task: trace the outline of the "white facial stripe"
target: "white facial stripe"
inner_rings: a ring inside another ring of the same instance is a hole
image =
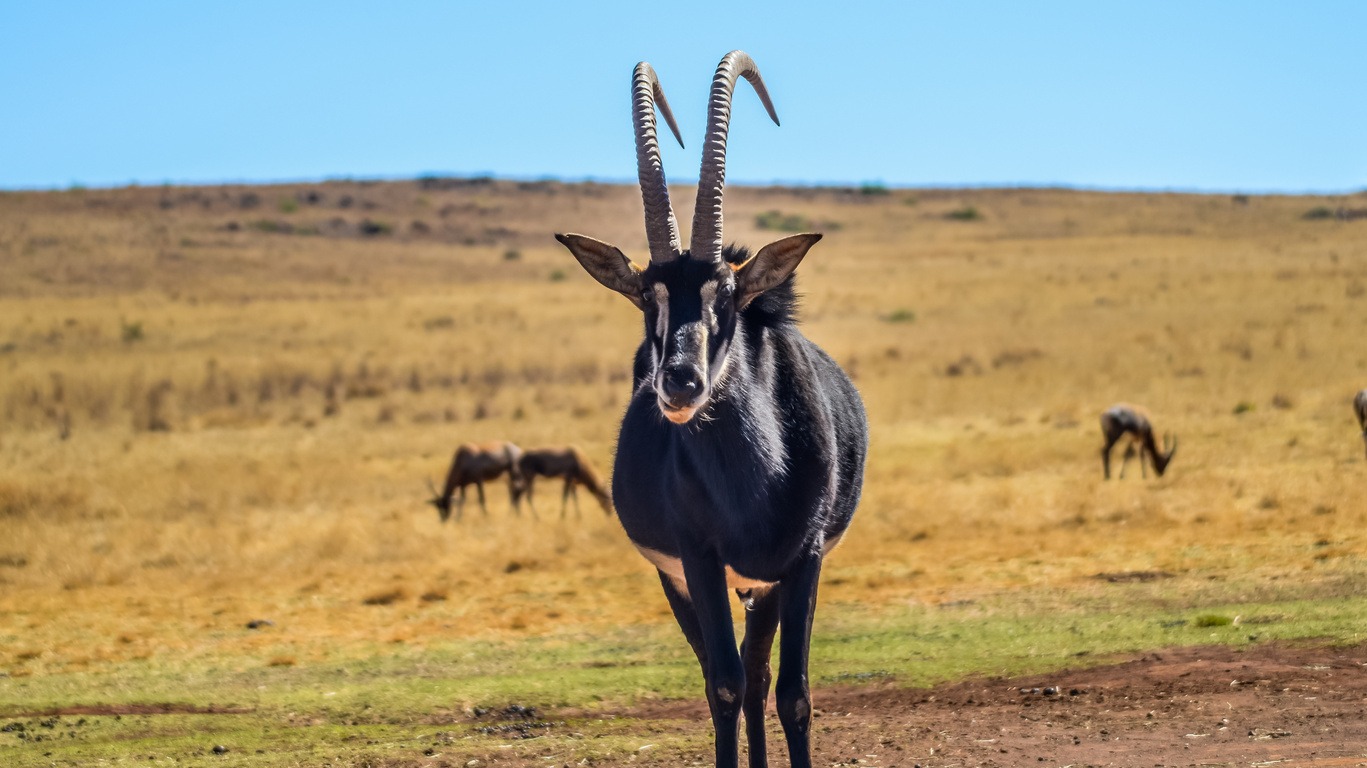
[[[711,334],[719,331],[715,310],[716,297],[718,290],[718,281],[710,280],[703,284],[700,290],[701,310],[701,321],[699,325],[700,340],[698,339],[700,360],[703,370],[703,380],[708,382],[709,378],[710,361],[708,352]]]
[[[669,325],[669,291],[663,283],[656,283],[653,287],[657,312],[656,335],[661,340],[665,339]]]
[[[718,282],[714,280],[705,283],[701,288],[702,318],[705,325],[713,334],[719,331],[715,310],[716,298],[719,287]]]
[[[716,373],[715,378],[711,384],[715,387],[720,386],[725,379],[729,367],[730,355],[726,354],[722,359]]]
[[[655,303],[657,314],[657,319],[655,331],[659,344],[654,343],[650,344],[652,363],[652,373],[648,380],[654,388],[654,379],[660,369],[661,361],[661,353],[660,349],[663,345],[663,341],[668,328],[669,306],[668,299],[669,295],[666,287],[660,283],[656,283],[652,288],[655,298]]]
[[[696,348],[701,369],[702,379],[705,382],[709,381],[708,372],[710,364],[708,357],[709,333],[709,325],[705,322],[708,310],[704,307],[703,314],[703,321],[693,326]]]
[[[710,381],[709,376],[710,361],[708,357],[709,341],[709,326],[705,324],[700,324],[699,327],[701,337],[699,343],[699,354],[702,370],[702,379],[705,384]]]
[[[720,287],[720,281],[713,280],[704,284],[701,293],[701,297],[703,304],[703,318],[706,325],[713,334],[721,332],[716,311],[716,300]],[[718,385],[724,380],[728,366],[730,356],[726,355],[722,359],[718,367],[713,385]],[[709,370],[712,362],[709,356],[707,362]],[[706,345],[703,350],[707,350]]]

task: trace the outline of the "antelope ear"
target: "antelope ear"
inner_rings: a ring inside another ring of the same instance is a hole
[[[811,247],[822,238],[821,234],[809,233],[789,236],[764,246],[752,257],[739,265],[733,266],[737,276],[741,295],[740,306],[744,307],[759,295],[783,282],[796,268]]]
[[[641,296],[642,284],[641,278],[642,270],[635,265],[616,247],[589,237],[576,234],[555,234],[556,239],[570,251],[588,273],[604,286],[620,293],[633,302],[638,308],[642,308]]]

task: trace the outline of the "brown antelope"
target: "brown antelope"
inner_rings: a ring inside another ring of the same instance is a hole
[[[518,465],[522,452],[516,445],[508,442],[490,442],[479,444],[463,444],[456,450],[442,490],[439,494],[432,488],[434,495],[429,501],[439,512],[441,521],[446,522],[451,513],[451,502],[454,494],[459,490],[456,509],[456,520],[461,521],[465,499],[466,487],[472,484],[476,486],[479,504],[484,516],[488,517],[483,482],[495,480],[505,473],[509,476],[510,495],[515,513],[520,513],[519,501],[522,491],[523,482]]]
[[[1354,404],[1354,410],[1362,430],[1362,435],[1365,443],[1367,443],[1367,389],[1363,389],[1355,395]]]
[[[519,461],[519,467],[523,482],[523,492],[530,508],[534,509],[533,500],[534,482],[537,477],[563,478],[564,484],[562,495],[562,519],[565,518],[569,499],[573,496],[577,517],[580,511],[576,488],[582,484],[593,494],[606,514],[611,515],[612,511],[611,499],[606,487],[581,450],[574,445],[562,448],[551,448],[533,449],[524,451]]]
[[[1142,475],[1146,478],[1145,455],[1151,460],[1158,477],[1163,475],[1177,447],[1176,437],[1169,434],[1164,435],[1164,452],[1159,452],[1155,442],[1149,414],[1141,407],[1119,402],[1102,413],[1101,423],[1105,444],[1101,452],[1105,479],[1110,479],[1110,453],[1116,442],[1126,435],[1130,437],[1122,461],[1119,477],[1123,479],[1126,464],[1138,451]],[[1136,443],[1139,447],[1136,452]]]

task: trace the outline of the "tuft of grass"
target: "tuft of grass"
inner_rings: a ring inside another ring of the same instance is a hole
[[[129,344],[143,340],[145,336],[142,321],[136,321],[130,322],[120,320],[120,337],[124,343]]]
[[[392,235],[393,231],[393,225],[387,222],[380,221],[369,219],[364,219],[358,226],[358,230],[363,236],[372,237]]]
[[[1327,220],[1335,218],[1335,210],[1329,207],[1321,205],[1313,207],[1303,213],[1301,218],[1305,220]]]
[[[944,218],[951,221],[967,222],[980,221],[983,217],[975,206],[966,206],[947,212],[944,216]]]
[[[374,606],[387,606],[405,600],[408,596],[407,590],[401,588],[394,588],[374,593],[365,597],[362,601],[363,605]]]
[[[916,313],[910,309],[900,308],[882,318],[887,322],[892,323],[913,323],[916,319]]]
[[[1199,628],[1206,628],[1213,627],[1228,626],[1233,623],[1233,619],[1227,615],[1211,613],[1212,614],[1202,614],[1195,617],[1192,622],[1192,626]]]
[[[294,226],[289,222],[270,219],[262,219],[254,221],[250,225],[251,228],[259,232],[275,234],[291,234],[294,230]]]
[[[809,231],[816,228],[813,222],[806,217],[799,214],[785,214],[778,210],[769,210],[759,214],[755,218],[755,226],[762,230],[793,232]]]

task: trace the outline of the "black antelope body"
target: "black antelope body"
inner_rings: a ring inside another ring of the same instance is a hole
[[[1366,445],[1367,443],[1367,389],[1363,389],[1356,394],[1354,401],[1354,410],[1362,430],[1362,436]]]
[[[801,334],[795,324],[794,269],[821,236],[801,233],[767,245],[755,253],[722,243],[722,209],[726,144],[732,95],[738,78],[749,80],[774,121],[778,122],[754,61],[738,50],[722,58],[712,84],[697,201],[689,250],[682,249],[661,166],[655,130],[655,107],[679,135],[653,69],[644,62],[635,68],[632,113],[651,262],[642,270],[614,246],[575,233],[556,236],[597,281],[627,297],[643,314],[644,338],[635,356],[634,393],[621,425],[612,482],[613,500],[624,529],[639,551],[657,568],[666,597],[701,666],[714,727],[716,765],[737,766],[740,715],[744,713],[750,766],[767,765],[763,720],[771,680],[769,662],[774,636],[781,626],[775,704],[793,766],[810,766],[811,703],[807,675],[810,636],[822,559],[846,532],[860,496],[867,446],[867,423],[857,389],[833,360]],[[745,636],[737,650],[727,592],[734,588],[746,606]]]
[[[518,463],[523,483],[523,493],[529,505],[534,511],[533,498],[535,479],[539,477],[564,479],[562,497],[562,520],[565,516],[569,499],[573,497],[577,516],[580,512],[576,489],[581,484],[591,492],[607,515],[613,513],[609,492],[599,476],[581,450],[574,445],[560,448],[525,449]]]
[[[1165,434],[1163,442],[1164,452],[1158,451],[1149,415],[1142,407],[1119,402],[1102,413],[1101,422],[1105,443],[1101,453],[1105,478],[1110,479],[1110,454],[1113,447],[1123,436],[1129,435],[1130,439],[1123,455],[1119,477],[1123,479],[1127,462],[1135,456],[1137,444],[1142,476],[1146,477],[1145,461],[1146,457],[1151,461],[1158,477],[1163,475],[1177,447],[1176,436]]]
[[[488,443],[460,445],[454,455],[442,491],[428,501],[438,509],[442,523],[451,516],[451,502],[457,491],[456,520],[462,519],[465,501],[466,487],[472,484],[476,486],[478,500],[482,513],[487,516],[483,483],[497,479],[504,474],[508,474],[510,495],[515,512],[520,511],[519,502],[523,484],[518,464],[522,451],[515,445],[507,442],[492,442]]]

